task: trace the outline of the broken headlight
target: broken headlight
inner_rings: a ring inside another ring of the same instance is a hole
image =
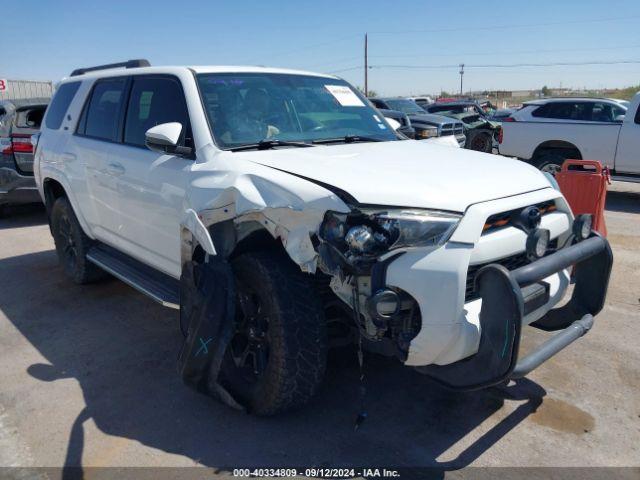
[[[462,217],[456,214],[420,209],[399,209],[384,212],[370,213],[371,217],[377,222],[388,235],[390,241],[389,248],[436,246],[442,245],[450,238]]]
[[[405,247],[439,246],[445,243],[450,237],[461,219],[461,215],[437,211],[418,209],[392,209],[384,211],[367,209],[355,211],[348,215],[328,212],[320,232],[323,239],[338,247],[343,252],[349,251],[353,254],[375,255],[388,250]]]

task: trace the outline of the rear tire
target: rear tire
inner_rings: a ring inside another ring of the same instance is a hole
[[[313,397],[324,377],[327,355],[327,330],[322,308],[311,277],[303,273],[283,254],[265,251],[244,253],[231,262],[236,279],[237,305],[234,335],[226,351],[220,374],[220,381],[250,412],[259,415],[272,415],[304,405]]]
[[[562,155],[558,153],[547,152],[533,159],[533,165],[535,166],[543,172],[552,173],[550,174],[554,175],[559,172],[566,158]]]
[[[485,131],[471,131],[468,136],[466,145],[467,145],[469,149],[488,153],[492,153],[492,133]]]
[[[104,278],[107,274],[98,267],[87,260],[86,255],[95,242],[86,235],[79,223],[71,205],[66,197],[60,197],[55,202],[51,211],[51,230],[59,260],[67,275],[77,284],[86,284]]]

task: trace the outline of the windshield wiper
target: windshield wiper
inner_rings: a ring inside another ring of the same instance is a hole
[[[234,152],[238,151],[253,150],[266,150],[281,146],[302,147],[312,147],[313,145],[309,143],[296,141],[290,141],[271,139],[265,139],[256,143],[243,145],[241,146],[231,148],[228,150]]]
[[[311,143],[317,144],[340,143],[370,142],[381,142],[386,140],[377,138],[357,135],[345,135],[347,136],[337,138],[323,139],[315,140]]]

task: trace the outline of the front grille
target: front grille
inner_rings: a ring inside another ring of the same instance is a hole
[[[441,132],[441,136],[458,135],[464,133],[464,129],[463,124],[459,123],[448,123],[442,125]]]
[[[520,213],[523,209],[528,207],[524,207],[522,208],[516,209],[492,215],[486,220],[483,230],[482,235],[500,228],[509,226],[512,222],[514,217]],[[550,200],[533,205],[540,210],[541,216],[556,210],[556,206],[554,200]]]
[[[466,279],[465,302],[468,302],[479,298],[479,294],[476,290],[475,285],[475,277],[478,271],[483,267],[490,264],[499,264],[503,266],[508,270],[511,271],[528,264],[531,263],[524,252],[506,258],[485,263],[469,266]],[[554,252],[557,248],[557,239],[556,239],[549,242],[549,247],[547,251],[547,255]]]
[[[441,132],[441,136],[446,136],[453,135],[454,133],[454,125],[453,123],[449,123],[447,124],[443,124],[442,127]]]

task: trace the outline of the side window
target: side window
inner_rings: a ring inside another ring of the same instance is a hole
[[[608,103],[597,102],[599,103],[594,103],[591,116],[591,120],[595,122],[600,122],[615,123],[616,111],[621,110]]]
[[[120,112],[126,84],[126,78],[99,80],[95,85],[88,104],[86,107],[78,129],[79,133],[83,133],[88,136],[111,141],[117,141],[118,139]]]
[[[376,108],[387,109],[387,106],[382,101],[375,99],[369,99],[373,104]]]
[[[183,128],[180,144],[185,145],[191,143],[190,125],[185,97],[178,79],[158,77],[142,77],[134,77],[126,118],[124,134],[124,142],[132,145],[145,146],[145,134],[148,129],[157,125],[170,122],[178,122],[182,124]]]
[[[640,107],[639,107],[636,112],[635,118],[634,120],[635,124],[640,124]]]
[[[81,82],[73,82],[69,83],[65,83],[58,88],[46,112],[45,123],[46,127],[50,129],[59,129],[69,106],[75,95],[79,87]]]

